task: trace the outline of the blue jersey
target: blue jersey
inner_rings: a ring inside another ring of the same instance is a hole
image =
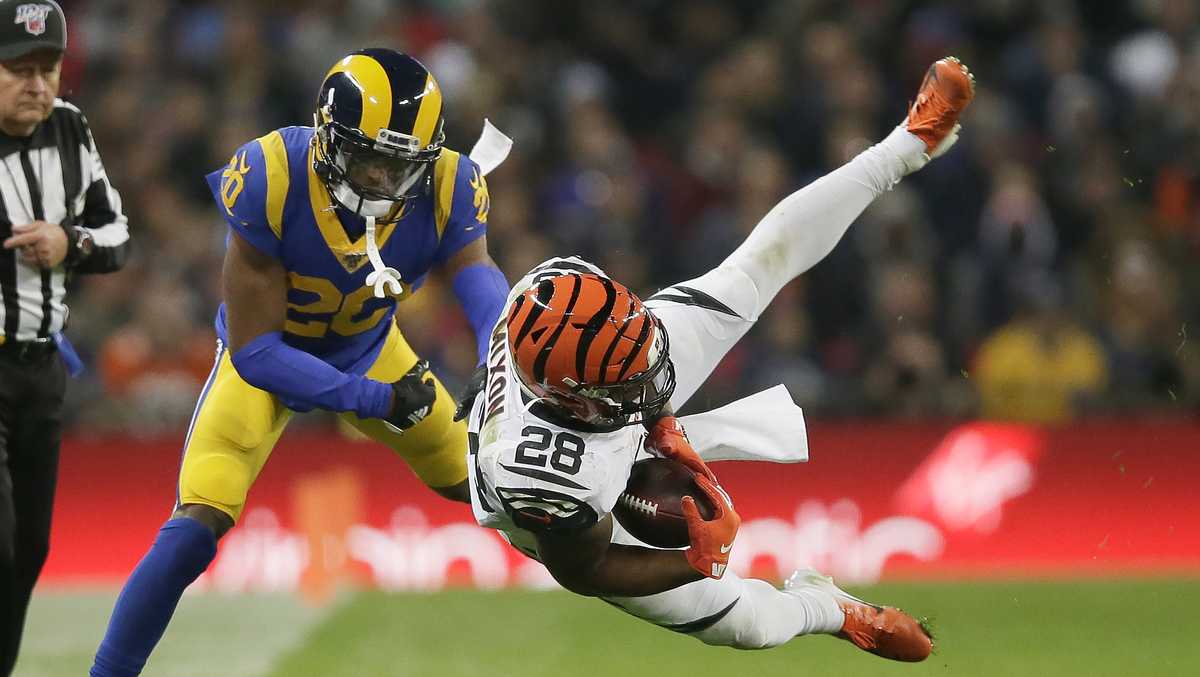
[[[381,346],[398,303],[416,290],[432,267],[442,264],[466,245],[485,234],[489,200],[486,184],[477,165],[466,156],[444,148],[433,170],[433,186],[429,194],[406,202],[399,222],[377,226],[376,239],[384,264],[400,272],[403,289],[400,295],[376,298],[364,282],[371,269],[366,251],[365,220],[336,207],[312,167],[314,128],[287,126],[241,146],[224,169],[207,174],[209,186],[228,225],[255,248],[281,262],[288,274],[287,311],[283,342],[319,357],[342,371],[363,375]],[[228,344],[224,303],[215,318],[218,336]]]

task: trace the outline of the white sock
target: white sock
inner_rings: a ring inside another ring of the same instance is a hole
[[[755,320],[783,286],[813,266],[830,253],[852,223],[875,198],[898,183],[902,177],[923,167],[929,160],[924,143],[901,125],[895,128],[884,140],[862,152],[848,163],[783,199],[757,224],[749,236],[721,265],[738,267],[751,277],[758,290],[758,308],[751,320]]]

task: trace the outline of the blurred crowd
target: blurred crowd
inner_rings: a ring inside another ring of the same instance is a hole
[[[226,164],[235,147],[278,126],[311,124],[315,93],[328,66],[345,53],[364,46],[388,46],[412,53],[432,69],[445,91],[449,147],[469,151],[486,116],[516,140],[513,156],[492,175],[489,244],[510,282],[549,255],[579,253],[644,294],[703,272],[724,258],[774,203],[881,138],[900,120],[928,64],[945,54],[960,56],[980,83],[959,145],[872,205],[829,258],[783,291],[758,326],[722,363],[691,408],[720,403],[782,381],[802,406],[817,416],[983,417],[1048,422],[1115,413],[1195,415],[1200,407],[1200,120],[1200,0],[977,0],[969,3],[866,0],[628,0],[620,2],[521,0],[143,2],[90,0],[65,3],[72,23],[63,95],[83,107],[129,218],[137,252],[124,273],[83,280],[73,297],[70,334],[92,368],[70,391],[75,425],[153,434],[184,427],[211,364],[225,230],[202,176]],[[399,310],[405,334],[454,390],[474,366],[474,340],[447,285],[434,281]]]

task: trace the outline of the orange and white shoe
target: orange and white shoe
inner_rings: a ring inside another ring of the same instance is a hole
[[[959,128],[958,118],[971,102],[975,93],[975,79],[965,64],[955,57],[951,56],[940,59],[932,64],[925,75],[915,100],[910,106],[905,124],[908,131],[922,140],[926,146],[926,152],[930,158],[935,158],[946,152],[956,142]]]
[[[916,662],[926,659],[932,651],[933,641],[928,629],[919,621],[900,609],[875,605],[852,596],[836,586],[830,577],[824,576],[813,570],[797,570],[785,582],[784,591],[806,588],[817,588],[832,596],[845,615],[844,623],[836,636],[846,640],[863,650],[881,657],[897,661]]]

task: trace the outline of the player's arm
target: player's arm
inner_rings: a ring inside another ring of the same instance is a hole
[[[281,333],[285,322],[287,285],[285,269],[279,261],[257,249],[236,232],[231,232],[222,272],[222,281],[230,352],[236,354],[258,337],[275,332]]]
[[[235,230],[231,232],[222,272],[222,281],[229,348],[233,364],[242,378],[252,385],[300,406],[338,411],[353,411],[364,417],[385,417],[390,407],[391,389],[387,384],[345,373],[312,355],[283,343],[283,329],[286,315],[287,281],[286,270],[278,260],[258,249]]]
[[[662,550],[639,546],[611,543],[612,517],[610,513],[590,527],[576,531],[549,531],[535,532],[540,560],[563,587],[578,594],[593,596],[643,596],[663,592],[705,577],[690,564],[684,550]]]
[[[724,574],[740,521],[727,494],[706,476],[696,475],[696,484],[706,495],[714,509],[712,518],[706,521],[701,517],[692,496],[684,496],[682,507],[689,534],[690,546],[687,550],[664,550],[634,545],[611,543],[612,525],[611,513],[589,526],[579,529],[554,529],[555,522],[549,514],[533,514],[526,520],[515,514],[516,521],[534,533],[537,539],[540,559],[558,582],[573,592],[593,596],[642,596],[659,593],[707,577],[718,579]],[[545,528],[535,528],[538,522]]]
[[[510,287],[504,276],[488,254],[486,236],[490,197],[486,182],[478,165],[465,155],[451,154],[440,160],[435,172],[437,179],[453,186],[453,191],[438,191],[435,219],[445,218],[445,226],[439,228],[439,244],[433,260],[441,273],[449,280],[477,337],[478,365],[485,362],[489,336],[504,306]]]
[[[481,235],[464,246],[450,257],[443,266],[443,272],[452,282],[452,287],[477,340],[478,364],[459,399],[460,403],[455,415],[455,420],[462,420],[470,410],[475,398],[483,387],[486,376],[486,357],[491,333],[506,304],[509,287],[508,282],[488,253],[485,236]]]
[[[412,425],[411,414],[431,404],[434,394],[421,363],[397,383],[389,384],[343,372],[315,356],[284,344],[282,334],[286,313],[287,278],[285,269],[278,260],[259,250],[235,231],[230,236],[222,276],[230,354],[234,367],[247,383],[277,395],[292,405],[336,411],[351,411],[364,418],[383,418],[402,430]]]
[[[442,268],[443,275],[451,281],[456,296],[477,338],[479,364],[484,364],[490,335],[504,307],[510,287],[505,277],[488,253],[485,236],[479,236],[450,256]]]
[[[460,398],[460,404],[455,414],[455,421],[465,418],[486,377],[485,365],[491,332],[505,307],[510,285],[488,253],[486,241],[487,216],[490,209],[490,196],[480,168],[468,157],[455,155],[454,159],[444,158],[436,171],[442,180],[455,185],[451,193],[438,195],[438,207],[434,212],[447,214],[445,227],[440,231],[440,243],[434,259],[441,274],[449,281],[477,340],[477,366]],[[448,174],[452,166],[453,178]]]
[[[654,419],[645,421],[645,426],[648,432],[644,446],[648,451],[683,464],[694,472],[716,482],[716,476],[693,448],[682,425],[674,415],[672,408],[667,404]]]

